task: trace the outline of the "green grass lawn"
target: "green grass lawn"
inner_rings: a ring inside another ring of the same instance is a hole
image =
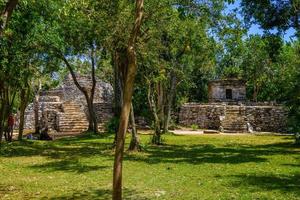
[[[176,136],[168,135],[164,137],[167,146],[155,146],[147,145],[150,139],[146,134],[142,139],[145,151],[141,153],[126,153],[124,167],[124,199],[180,199],[185,200],[196,199],[300,199],[300,148],[293,147],[293,137],[284,136],[255,136],[247,135],[235,136],[213,135],[191,136]],[[113,153],[110,149],[113,137],[85,136],[86,137],[68,138],[50,142],[32,141],[16,142],[2,146],[0,154],[0,199],[111,199],[112,177]]]

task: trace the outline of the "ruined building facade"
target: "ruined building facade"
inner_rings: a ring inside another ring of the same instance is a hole
[[[88,116],[86,99],[83,94],[75,85],[71,76],[72,75],[67,75],[62,84],[58,88],[43,92],[40,93],[39,102],[39,122],[43,112],[47,117],[49,129],[59,132],[80,132],[86,130],[88,127]],[[98,80],[97,81],[94,100],[94,107],[100,129],[102,129],[104,124],[113,116],[112,104],[113,96],[113,89],[111,85],[102,81]],[[34,129],[35,125],[34,106],[32,102],[27,108],[25,114],[25,129]],[[77,75],[78,81],[81,86],[88,88],[92,88],[92,82],[90,77]]]
[[[209,103],[189,103],[182,106],[179,115],[179,123],[184,126],[190,126],[195,124],[202,128],[220,130],[223,132],[249,132],[255,131],[278,132],[283,132],[286,130],[287,114],[287,110],[282,105],[266,102],[251,102],[246,100],[246,86],[245,81],[233,79],[219,80],[209,82],[208,91]]]

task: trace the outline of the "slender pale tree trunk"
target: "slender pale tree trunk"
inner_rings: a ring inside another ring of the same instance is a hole
[[[131,103],[130,120],[132,128],[132,135],[130,144],[128,150],[131,151],[141,151],[141,147],[139,138],[136,127],[134,112],[134,108],[132,103]]]
[[[98,126],[97,119],[94,107],[94,100],[96,84],[97,84],[96,79],[95,73],[96,67],[96,54],[94,46],[92,45],[91,49],[91,53],[92,71],[92,85],[90,97],[90,102],[91,110],[90,114],[93,122],[93,131],[94,133],[98,133]]]
[[[164,115],[164,120],[163,133],[167,133],[169,130],[169,125],[171,117],[172,103],[175,95],[177,82],[177,79],[174,73],[173,76],[171,72],[171,85],[170,90],[168,94],[169,95],[166,95],[167,100],[167,104],[165,108]]]
[[[116,146],[115,151],[114,167],[113,176],[113,195],[112,200],[122,200],[122,170],[124,149],[125,137],[127,129],[129,116],[131,108],[132,97],[133,91],[134,81],[136,74],[137,70],[136,47],[136,41],[139,34],[142,22],[143,16],[143,10],[144,0],[136,0],[136,8],[135,21],[134,26],[130,35],[127,47],[127,53],[128,63],[126,71],[126,75],[124,84],[123,97],[123,104],[122,106],[120,120]]]
[[[164,82],[163,84],[160,80],[157,85],[157,113],[160,120],[159,119],[160,123],[160,131],[163,127],[164,119],[164,112],[165,100],[164,95],[165,97],[164,90]]]
[[[40,124],[39,115],[40,105],[39,101],[41,88],[41,82],[42,81],[38,80],[38,87],[36,92],[34,101],[33,105],[34,107],[34,112],[35,128],[35,132],[36,134],[40,134]]]
[[[154,119],[154,133],[151,140],[152,144],[160,145],[162,143],[161,140],[161,119],[159,117],[157,106],[154,95],[151,88],[151,84],[149,81],[148,90],[148,94],[147,94],[149,106],[150,106],[150,110],[152,111]]]
[[[20,110],[20,114],[19,131],[18,140],[22,140],[23,135],[24,125],[25,112],[28,102],[30,93],[30,89],[28,88],[26,89],[21,89],[20,95],[21,101]]]

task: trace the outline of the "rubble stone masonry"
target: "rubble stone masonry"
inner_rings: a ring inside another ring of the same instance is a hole
[[[282,105],[276,105],[268,103],[243,103],[238,104],[218,103],[212,103],[202,104],[190,103],[182,106],[179,115],[179,124],[183,126],[190,126],[194,124],[198,125],[201,128],[208,129],[212,129],[219,130],[222,126],[226,131],[226,128],[230,130],[247,131],[247,125],[248,123],[252,126],[255,131],[278,132],[285,132],[288,112]]]

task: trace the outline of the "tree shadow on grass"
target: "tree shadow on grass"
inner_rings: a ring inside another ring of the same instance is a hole
[[[225,145],[221,147],[217,147],[213,145],[209,144],[195,145],[167,145],[158,147],[154,146],[149,147],[145,152],[145,155],[131,154],[127,155],[125,159],[135,161],[145,162],[149,164],[166,163],[187,163],[191,164],[212,163],[236,164],[252,162],[258,163],[268,161],[264,156],[275,155],[283,155],[281,156],[296,154],[300,153],[288,148],[285,143],[280,144],[256,145],[234,144],[236,145]]]
[[[38,156],[42,156],[52,158],[63,158],[66,156],[76,156],[81,157],[79,156],[86,157],[93,156],[96,154],[101,154],[106,151],[110,150],[111,144],[110,142],[98,141],[88,141],[88,139],[85,141],[81,139],[77,139],[73,138],[75,139],[69,140],[51,141],[47,142],[35,141],[28,141],[16,142],[9,146],[4,146],[0,151],[0,157],[7,157]]]
[[[102,170],[104,169],[111,168],[111,166],[107,166],[91,165],[79,162],[79,160],[75,159],[65,159],[67,160],[62,160],[50,162],[43,164],[31,166],[30,168],[34,169],[38,171],[46,172],[61,171],[73,172],[80,173],[84,173],[92,171]]]
[[[207,163],[236,164],[253,162],[258,163],[267,161],[266,156],[273,155],[286,155],[299,154],[291,144],[287,142],[263,145],[255,145],[239,143],[231,144],[226,144],[225,141],[223,146],[215,146],[211,144],[181,145],[148,146],[142,154],[126,154],[125,159],[128,160],[138,162],[144,162],[149,164],[166,163],[181,163],[198,164]],[[77,172],[84,171],[82,164],[76,161],[81,158],[89,158],[95,156],[113,161],[113,153],[110,148],[111,146],[111,141],[107,140],[94,140],[97,139],[103,139],[103,137],[96,136],[91,138],[89,135],[89,137],[69,138],[51,142],[26,141],[21,143],[16,143],[5,151],[1,150],[0,157],[40,156],[49,158],[55,160],[52,162],[33,167],[38,169],[43,168],[48,168],[52,170],[79,171]],[[86,166],[86,172],[100,169],[104,166]],[[69,166],[65,168],[63,165]]]
[[[46,163],[30,166],[33,170],[49,172],[50,171],[61,171],[82,173],[99,170],[107,168],[112,166],[107,166],[95,165],[91,163],[80,162],[81,158],[89,158],[97,156],[111,160],[114,158],[110,156],[111,152],[110,148],[111,144],[110,141],[106,141],[92,140],[96,138],[73,138],[71,139],[67,138],[59,140],[47,142],[39,141],[28,141],[16,142],[9,146],[5,148],[1,149],[0,157],[6,157],[10,158],[15,157],[22,157],[39,156],[48,158],[50,161]]]
[[[69,199],[76,200],[107,200],[112,198],[112,191],[110,190],[99,189],[95,190],[91,189],[84,189],[81,191],[76,191],[69,195],[55,196],[56,197],[46,198],[41,198],[41,200],[71,200]],[[126,200],[149,200],[151,199],[147,197],[138,193],[137,191],[131,190],[125,188],[124,190],[123,188],[123,199]]]
[[[269,175],[261,175],[263,176],[255,175],[240,175],[230,176],[235,179],[238,179],[233,182],[233,187],[240,187],[242,186],[247,187],[251,187],[255,188],[256,191],[269,191],[278,190],[284,193],[292,193],[297,196],[299,197],[300,193],[300,174],[290,175],[282,174],[281,176],[277,175],[271,175],[273,174]]]

